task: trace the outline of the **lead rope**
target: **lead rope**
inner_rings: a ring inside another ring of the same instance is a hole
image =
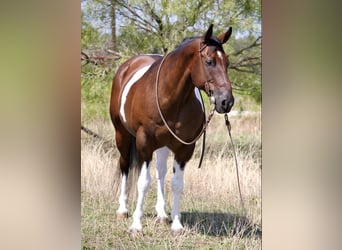
[[[242,195],[240,184],[239,176],[238,165],[236,153],[235,146],[232,139],[231,132],[231,125],[226,112],[224,116],[225,118],[225,122],[228,132],[230,138],[233,151],[235,163],[236,173],[238,188],[240,199],[241,206],[244,214],[247,214],[244,204],[243,200]]]

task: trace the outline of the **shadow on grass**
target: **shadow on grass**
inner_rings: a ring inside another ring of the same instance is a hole
[[[261,239],[262,232],[259,226],[255,224],[247,218],[243,216],[228,213],[206,212],[182,212],[182,219],[183,225],[199,233],[211,236],[237,236],[241,238],[250,238]]]

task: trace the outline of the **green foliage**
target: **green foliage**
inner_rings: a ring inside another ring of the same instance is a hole
[[[94,115],[97,103],[101,111],[97,114],[105,113],[103,106],[107,109],[111,83],[116,68],[124,61],[134,55],[145,53],[152,53],[165,54],[175,48],[185,37],[203,34],[209,25],[213,22],[215,35],[226,31],[229,26],[233,26],[233,35],[224,48],[230,59],[229,77],[232,82],[235,95],[251,98],[259,105],[261,101],[261,38],[261,10],[261,0],[234,0],[230,1],[216,0],[179,0],[175,1],[165,0],[158,1],[152,0],[83,0],[82,5],[82,50],[95,48],[104,51],[108,48],[111,38],[111,26],[110,6],[115,6],[116,12],[116,35],[115,48],[119,58],[108,65],[95,65],[82,67],[82,111],[90,108],[88,115]],[[235,109],[243,109],[235,106]]]
[[[109,102],[111,87],[111,83],[114,73],[113,71],[106,68],[93,65],[87,65],[82,68],[81,89],[81,105],[82,119],[83,121],[95,118],[101,118],[109,119],[108,111],[109,109]]]
[[[98,31],[89,23],[85,21],[83,12],[82,11],[81,37],[81,42],[82,48],[86,48],[87,47],[91,44],[95,44],[99,42],[100,40],[100,35]]]

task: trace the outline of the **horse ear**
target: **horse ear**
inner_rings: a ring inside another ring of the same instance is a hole
[[[226,33],[220,34],[218,37],[218,38],[221,42],[221,44],[223,44],[227,42],[230,37],[232,33],[232,27],[229,27],[229,28]]]
[[[213,30],[213,24],[210,24],[209,28],[208,29],[204,35],[204,41],[206,41],[210,40],[211,36],[212,38]]]

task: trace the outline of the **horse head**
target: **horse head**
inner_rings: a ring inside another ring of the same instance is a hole
[[[231,35],[232,31],[231,27],[224,33],[216,37],[213,34],[213,25],[211,24],[205,34],[199,38],[199,57],[195,57],[196,62],[194,62],[191,71],[191,76],[195,85],[205,91],[210,98],[211,102],[215,104],[215,108],[218,113],[228,113],[231,109],[234,103],[234,97],[233,97],[231,84],[229,80],[227,71],[229,63],[229,60],[223,49],[222,45],[227,42]]]

